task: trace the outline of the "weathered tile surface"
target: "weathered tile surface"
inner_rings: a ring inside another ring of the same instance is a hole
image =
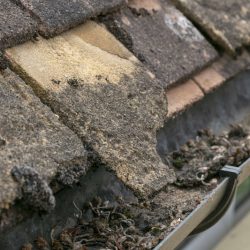
[[[151,1],[144,1],[134,0],[130,2],[130,8],[123,8],[121,12],[104,17],[103,21],[111,32],[129,49],[159,78],[165,87],[191,75],[195,71],[200,69],[213,60],[218,55],[212,47],[192,24],[174,7],[167,1],[161,3],[157,0]]]
[[[185,110],[186,108],[202,98],[203,98],[204,94],[203,93],[199,87],[193,80],[190,80],[186,82],[168,89],[166,93],[168,101],[168,117],[171,117]]]
[[[23,42],[28,40],[32,38],[36,31],[36,22],[32,20],[30,16],[9,0],[0,0],[0,50]]]
[[[7,70],[4,75],[0,75],[0,178],[0,213],[3,208],[7,208],[13,203],[16,198],[23,198],[25,203],[35,209],[48,210],[54,208],[54,196],[48,184],[51,180],[56,178],[65,184],[70,184],[77,179],[80,175],[85,173],[86,163],[85,151],[81,142],[73,132],[60,123],[56,115],[52,113],[50,109],[41,103],[28,86],[14,74]]]
[[[78,25],[90,18],[99,15],[99,14],[108,12],[121,5],[125,0],[110,0],[106,1],[96,0],[52,0],[14,0],[29,10],[40,22],[39,30],[43,35],[48,36],[53,36],[62,32]]]
[[[80,29],[85,30],[85,25],[82,25],[77,31],[73,30],[55,38],[48,40],[42,39],[38,42],[34,43],[29,42],[23,45],[8,50],[6,55],[19,73],[23,75],[43,101],[49,104],[65,123],[76,132],[94,153],[98,160],[114,171],[126,184],[142,195],[148,195],[166,185],[174,179],[173,173],[162,162],[156,151],[156,130],[162,126],[166,117],[167,109],[165,94],[159,83],[150,78],[151,74],[136,63],[105,51],[88,43],[79,35]]]
[[[180,9],[184,11],[188,17],[202,28],[214,41],[222,46],[231,53],[235,53],[236,49],[241,47],[244,45],[250,45],[250,4],[249,0],[219,0],[221,1],[213,0],[174,0],[180,8]]]

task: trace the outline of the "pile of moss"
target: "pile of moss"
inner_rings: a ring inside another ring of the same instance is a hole
[[[246,160],[250,157],[250,139],[248,131],[240,125],[233,125],[229,131],[221,135],[214,135],[211,131],[206,129],[198,132],[196,139],[189,141],[178,150],[166,156],[166,160],[171,167],[174,168],[177,178],[176,185],[184,187],[190,187],[202,185],[206,185],[218,172],[222,168],[226,165],[237,166],[241,165]]]

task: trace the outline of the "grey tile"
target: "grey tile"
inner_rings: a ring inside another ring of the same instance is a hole
[[[35,35],[37,26],[36,22],[31,18],[29,14],[22,10],[15,4],[8,0],[0,0],[0,50],[21,43],[30,39]]]
[[[218,44],[231,53],[235,53],[238,49],[245,45],[250,45],[250,2],[247,0],[219,0],[221,1],[213,0],[208,1],[204,0],[174,0],[178,7],[193,21],[203,30]]]
[[[150,11],[142,6],[139,10],[133,7],[125,8],[116,14],[105,17],[102,20],[111,32],[147,66],[161,81],[164,87],[168,86],[190,76],[194,72],[208,64],[217,57],[217,53],[213,48],[193,25],[190,21],[185,18],[180,11],[168,3],[159,3],[160,7],[156,10]]]
[[[0,75],[0,175],[0,214],[2,209],[7,208],[17,199],[23,198],[25,203],[34,209],[43,210],[49,210],[53,208],[55,204],[53,193],[49,186],[50,181],[57,178],[61,182],[65,184],[72,184],[80,175],[85,173],[86,167],[86,154],[81,142],[73,132],[66,127],[62,125],[56,115],[52,113],[50,109],[41,103],[39,99],[34,95],[30,87],[29,87],[13,73],[6,71],[4,76]]]
[[[84,41],[80,33],[85,31],[86,26],[82,25],[78,30],[75,29],[49,40],[41,39],[35,43],[30,42],[15,48],[8,49],[7,56],[12,63],[13,67],[23,75],[28,83],[32,84],[34,89],[41,99],[51,107],[60,117],[63,122],[78,134],[93,153],[96,165],[103,165],[110,169],[129,187],[140,195],[147,196],[154,193],[173,181],[175,177],[172,170],[162,162],[156,150],[156,131],[163,126],[167,113],[167,104],[165,92],[157,80],[152,78],[151,73],[138,62],[131,61],[109,53]],[[102,34],[96,33],[96,39],[101,39]]]

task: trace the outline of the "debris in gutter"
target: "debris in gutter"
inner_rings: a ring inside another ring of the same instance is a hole
[[[78,208],[76,204],[73,204],[78,212],[75,215],[77,222],[73,227],[61,229],[59,232],[53,228],[51,232],[51,240],[40,237],[34,242],[34,249],[50,250],[66,250],[109,249],[152,249],[183,221],[200,203],[202,200],[218,183],[217,173],[223,166],[228,165],[238,166],[250,157],[250,139],[248,131],[240,125],[232,125],[230,131],[221,135],[217,135],[206,129],[199,131],[195,140],[190,140],[177,151],[173,152],[166,156],[166,160],[170,163],[175,170],[177,177],[177,182],[173,185],[169,185],[163,190],[147,201],[143,200],[132,203],[126,203],[119,196],[114,203],[97,197],[82,208]]]
[[[126,203],[119,197],[115,203],[104,201],[101,198],[97,197],[80,209],[74,204],[77,209],[78,213],[75,215],[77,219],[77,224],[73,227],[62,230],[59,234],[55,235],[55,227],[51,231],[51,240],[39,237],[35,240],[33,245],[34,249],[45,250],[59,250],[106,249],[151,249],[155,246],[171,231],[200,203],[197,199],[193,201],[182,210],[177,212],[176,207],[171,204],[166,205],[164,204],[159,205],[156,198],[146,202],[130,203]],[[162,200],[161,194],[158,198]]]
[[[215,180],[213,178],[220,169],[226,165],[239,166],[250,157],[250,138],[247,130],[240,125],[233,125],[228,133],[218,136],[214,134],[209,130],[206,129],[199,131],[195,140],[190,140],[178,150],[166,156],[165,159],[175,171],[177,178],[176,185],[183,187],[190,187],[204,185],[214,185]]]

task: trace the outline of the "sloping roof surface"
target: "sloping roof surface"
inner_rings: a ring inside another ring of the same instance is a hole
[[[167,1],[149,1],[153,5],[149,6],[145,5],[145,1],[132,1],[129,6],[114,14],[104,17],[104,22],[109,30],[148,67],[162,83],[163,86],[166,87],[187,77],[191,74],[212,61],[217,57],[217,53],[201,34],[183,14]]]
[[[246,0],[181,0],[174,0],[174,1],[180,9],[184,11],[184,13],[202,29],[217,43],[232,53],[235,53],[235,49],[236,50],[244,45],[250,45],[250,2]]]
[[[0,50],[1,50],[7,47],[13,46],[19,43],[29,40],[33,37],[36,32],[37,28],[37,24],[35,20],[33,20],[29,14],[22,10],[12,2],[8,0],[0,0]]]
[[[71,176],[73,183],[77,178],[74,181],[74,166],[79,166],[77,175],[85,174],[86,162],[86,154],[81,142],[73,132],[59,122],[58,117],[47,107],[43,105],[33,92],[21,79],[11,72],[7,71],[4,75],[0,75],[0,159],[0,209],[7,208],[11,205],[16,198],[26,198],[26,202],[34,208],[42,210],[49,210],[55,206],[52,192],[47,183],[57,176],[65,175],[65,180]],[[12,178],[15,174],[16,180]]]
[[[15,0],[18,4],[25,8],[38,20],[39,26],[39,32],[46,36],[53,36],[78,25],[90,18],[98,15],[103,14],[116,8],[120,6],[125,0],[108,0],[103,1],[99,0],[50,0]]]
[[[115,171],[122,180],[133,189],[146,196],[160,189],[168,183],[174,180],[170,170],[162,162],[156,151],[156,130],[163,126],[167,111],[167,105],[164,91],[160,86],[159,82],[151,78],[148,72],[143,69],[139,63],[124,59],[100,49],[84,41],[80,34],[85,29],[85,25],[73,30],[49,40],[42,39],[35,43],[30,42],[8,50],[7,55],[15,68],[26,80],[30,79],[33,83],[33,87],[40,98],[52,108],[70,128],[74,130],[88,147],[100,158],[100,162]]]
[[[156,151],[156,131],[162,127],[167,116],[167,105],[165,89],[191,76],[197,71],[212,63],[218,57],[218,53],[192,23],[168,0],[114,0],[110,1],[92,0],[0,0],[0,51],[15,72],[24,79],[25,83],[17,77],[14,73],[3,73],[0,78],[1,111],[4,115],[0,117],[0,164],[1,178],[0,207],[8,207],[16,197],[20,198],[26,194],[28,181],[23,181],[31,177],[40,181],[36,188],[46,186],[54,178],[69,184],[83,174],[86,168],[84,145],[103,164],[114,171],[123,182],[145,197],[159,190],[175,179],[173,172],[168,166],[164,165]],[[249,43],[249,3],[245,0],[214,1],[190,0],[175,0],[177,7],[181,10],[217,43],[227,50],[235,53],[239,47]],[[206,94],[193,80],[191,85],[198,91],[196,101]],[[93,17],[95,21],[84,22]],[[29,172],[32,165],[35,172]],[[35,95],[26,84],[33,88]],[[190,93],[193,88],[186,88]],[[68,166],[72,171],[68,174]],[[42,100],[42,104],[35,94]]]

